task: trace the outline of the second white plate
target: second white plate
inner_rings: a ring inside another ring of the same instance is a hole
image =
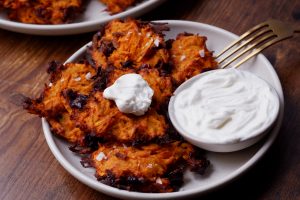
[[[264,140],[253,146],[244,150],[232,153],[214,153],[208,152],[207,157],[211,162],[212,166],[205,176],[196,175],[190,172],[185,172],[184,184],[178,192],[157,194],[149,193],[131,192],[114,188],[98,182],[94,176],[94,170],[83,168],[80,163],[80,157],[71,152],[68,148],[69,144],[55,136],[50,131],[49,126],[45,119],[42,120],[44,133],[48,144],[55,157],[66,170],[83,183],[99,191],[111,196],[126,199],[172,199],[181,198],[198,195],[223,185],[238,177],[256,163],[270,147],[277,135],[281,125],[283,117],[284,100],[281,85],[277,75],[272,66],[264,56],[261,54],[244,64],[240,69],[250,71],[254,73],[271,84],[278,93],[280,100],[280,110],[278,118],[273,128]],[[237,38],[237,36],[225,30],[212,26],[195,22],[181,21],[160,21],[168,23],[171,30],[165,33],[167,38],[175,38],[178,33],[185,32],[197,33],[208,37],[207,45],[209,49],[213,51],[218,52],[233,40]],[[84,55],[86,49],[85,45],[65,62],[72,62],[77,60]]]
[[[98,30],[100,27],[100,25],[114,19],[130,17],[136,17],[145,13],[149,11],[165,1],[166,0],[143,0],[139,3],[118,14],[112,15],[105,11],[106,6],[98,0],[90,0],[87,5],[87,7],[80,17],[74,22],[69,24],[49,25],[25,24],[26,23],[15,22],[8,19],[5,12],[1,11],[0,16],[0,28],[12,31],[17,32],[36,35],[65,35],[76,34],[94,31]]]

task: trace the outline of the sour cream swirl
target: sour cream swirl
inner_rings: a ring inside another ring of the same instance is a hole
[[[137,74],[125,74],[117,79],[114,84],[104,90],[103,97],[109,99],[114,100],[119,110],[124,113],[131,113],[138,116],[145,114],[149,107],[152,101],[152,97],[154,92],[148,84],[142,77],[141,75]]]

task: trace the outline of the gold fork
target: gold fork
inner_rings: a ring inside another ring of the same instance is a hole
[[[235,68],[239,67],[242,64],[266,48],[270,46],[279,41],[293,37],[294,33],[300,33],[300,30],[296,30],[284,23],[278,20],[271,19],[260,24],[259,24],[246,32],[242,35],[237,40],[232,43],[221,52],[216,57],[219,63],[219,68],[225,68],[235,61],[240,58],[241,59],[238,63],[233,66]],[[245,55],[247,57],[241,58],[241,57]],[[236,46],[235,50],[232,48]]]

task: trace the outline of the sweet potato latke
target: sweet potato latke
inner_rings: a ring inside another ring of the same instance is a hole
[[[10,20],[18,21],[23,23],[40,24],[57,24],[68,23],[74,20],[74,19],[82,10],[82,0],[34,0],[36,1],[28,0],[2,0],[3,7],[8,10],[8,16]]]
[[[73,21],[84,9],[84,5],[86,1],[82,0],[0,0],[0,9],[3,8],[8,12],[8,18],[12,20],[17,21],[24,23],[37,24],[58,24],[69,23]],[[125,10],[136,3],[136,0],[99,0],[107,6],[107,11],[112,14],[116,14]]]
[[[191,77],[204,71],[216,68],[217,64],[205,45],[206,38],[198,35],[183,33],[178,35],[176,39],[165,41],[163,31],[167,30],[166,24],[156,24],[128,19],[124,20],[114,20],[101,29],[94,37],[92,44],[88,49],[82,61],[75,63],[60,64],[56,62],[50,62],[48,70],[50,77],[50,83],[46,85],[42,95],[36,99],[27,98],[24,102],[24,107],[29,112],[46,118],[50,125],[52,132],[73,144],[71,150],[83,156],[82,161],[83,166],[96,168],[96,178],[105,184],[122,189],[144,192],[170,192],[178,190],[183,183],[183,173],[187,168],[203,175],[210,162],[204,158],[201,150],[184,141],[174,129],[168,118],[167,107],[170,96],[179,84]],[[103,97],[103,90],[112,84],[118,77],[130,73],[139,73],[154,91],[152,104],[144,116],[136,116],[119,112],[114,102]]]
[[[166,48],[163,36],[160,30],[156,30],[150,23],[137,23],[133,20],[129,20],[125,23],[121,21],[117,20],[110,23],[93,37],[93,44],[89,51],[91,63],[96,68],[100,67],[106,69],[110,67],[114,67],[120,69],[124,69],[128,68],[132,69],[149,68],[163,68],[167,63],[169,59],[169,54]]]
[[[105,141],[114,141],[126,143],[135,143],[139,141],[147,142],[151,140],[156,139],[160,137],[164,137],[166,134],[167,124],[165,119],[163,115],[158,114],[154,109],[149,110],[147,114],[140,117],[125,114],[120,112],[117,108],[112,101],[108,100],[103,97],[102,92],[96,92],[87,102],[83,109],[78,109],[74,110],[72,117],[76,122],[77,126],[86,131],[93,134],[98,137],[105,139]]]
[[[209,164],[209,162],[198,155],[199,153],[193,146],[185,142],[175,141],[165,145],[151,144],[145,145],[139,148],[133,147],[128,147],[124,145],[106,144],[101,146],[98,150],[92,153],[89,163],[96,168],[96,176],[98,180],[106,184],[123,189],[130,190],[137,190],[143,192],[171,192],[178,189],[182,185],[183,171],[186,165],[190,165],[192,170],[201,174],[205,171],[203,171]]]
[[[107,10],[111,13],[113,14],[121,12],[125,10],[129,7],[133,5],[138,1],[136,0],[99,0],[102,2],[107,5]]]
[[[183,33],[178,35],[176,39],[172,44],[170,51],[171,57],[174,67],[171,75],[174,81],[178,84],[180,84],[186,80],[204,71],[210,70],[216,68],[216,63],[212,56],[212,52],[207,49],[205,44],[207,37],[200,37],[197,35],[187,33]]]

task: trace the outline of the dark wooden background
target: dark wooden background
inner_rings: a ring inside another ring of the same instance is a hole
[[[0,30],[0,199],[12,200],[17,199],[98,199],[107,200],[112,198],[95,191],[79,182],[63,169],[51,153],[45,141],[42,131],[40,119],[25,112],[19,105],[19,94],[21,93],[33,96],[39,93],[47,77],[45,71],[47,63],[54,59],[64,61],[75,51],[91,39],[92,33],[72,36],[50,37],[27,35]],[[200,199],[300,199],[300,33],[297,37],[280,43],[266,50],[264,54],[274,66],[282,83],[285,99],[285,111],[283,124],[279,135],[275,143],[265,156],[249,171],[237,180],[226,186],[212,193],[207,194]],[[214,25],[229,30],[239,35],[251,27],[265,20],[272,18],[283,20],[300,29],[300,0],[169,0],[157,9],[141,17],[142,20],[180,19],[196,21]]]

